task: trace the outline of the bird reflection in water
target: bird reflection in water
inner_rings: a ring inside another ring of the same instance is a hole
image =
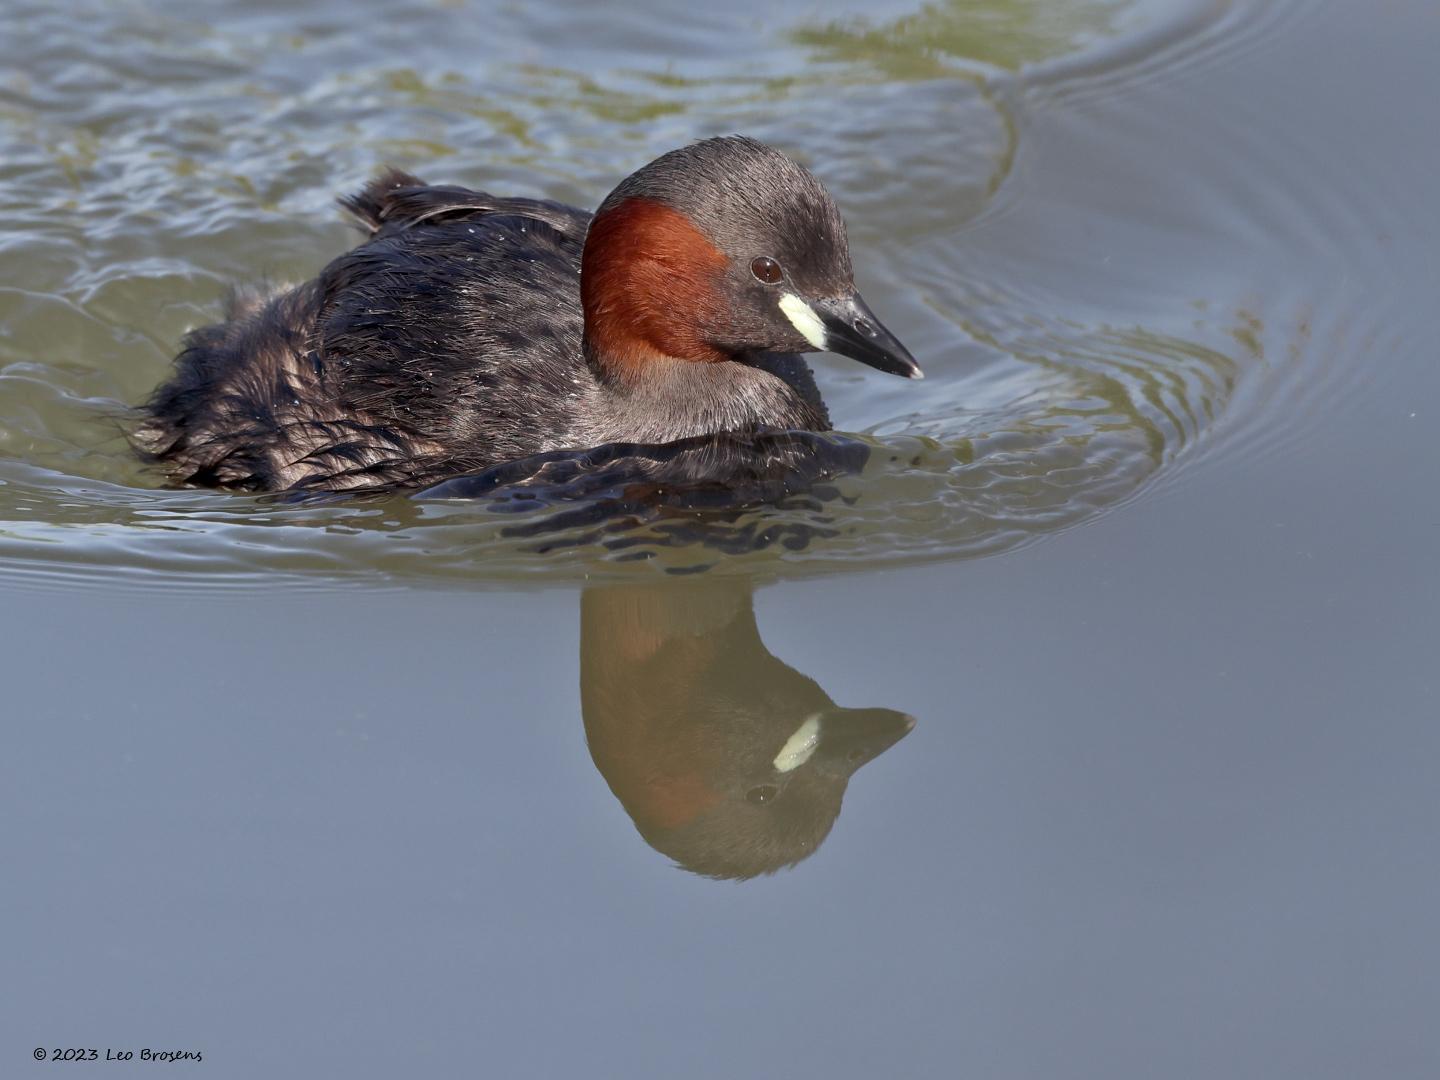
[[[692,872],[714,878],[746,879],[792,865],[812,855],[831,830],[852,774],[912,730],[914,718],[891,709],[838,707],[817,683],[771,655],[758,633],[749,583],[715,580],[591,589],[582,596],[581,683],[584,722],[592,759],[648,844]]]

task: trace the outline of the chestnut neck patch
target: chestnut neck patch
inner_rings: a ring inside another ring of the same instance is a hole
[[[582,259],[581,289],[587,349],[607,373],[632,381],[641,377],[648,361],[661,357],[700,362],[721,362],[731,357],[707,341],[706,329],[724,325],[727,305],[720,281],[729,260],[685,214],[655,200],[635,196],[599,214],[590,224]]]

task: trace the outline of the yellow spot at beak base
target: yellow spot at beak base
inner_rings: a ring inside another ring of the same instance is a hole
[[[779,307],[795,328],[815,350],[822,351],[826,349],[827,338],[823,323],[808,304],[793,293],[786,293],[779,299]]]
[[[819,714],[811,714],[788,739],[774,760],[773,765],[778,772],[787,773],[804,764],[814,754],[820,739],[821,723]]]

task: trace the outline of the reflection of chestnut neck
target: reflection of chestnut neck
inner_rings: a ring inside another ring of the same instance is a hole
[[[700,362],[720,362],[731,358],[705,340],[704,327],[724,324],[725,302],[719,288],[719,277],[728,263],[726,258],[684,213],[650,199],[630,198],[596,216],[589,228],[582,258],[581,286],[587,355],[606,375],[628,382],[637,382],[650,362],[663,357]]]
[[[714,695],[725,681],[758,676],[764,663],[776,663],[759,640],[748,586],[718,581],[586,590],[581,599],[581,674],[582,708],[591,754],[600,770],[641,829],[678,827],[716,803],[706,778],[723,771],[724,744],[716,732],[694,722],[702,711],[698,703]]]

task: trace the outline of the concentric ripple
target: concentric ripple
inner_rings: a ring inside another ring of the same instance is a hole
[[[1222,353],[1136,329],[1092,328],[1024,319],[967,324],[978,360],[1013,358],[1023,374],[992,362],[977,376],[939,377],[940,396],[974,403],[963,410],[902,412],[882,421],[859,440],[870,448],[870,461],[859,475],[836,477],[824,491],[753,506],[591,514],[567,528],[576,510],[572,492],[510,499],[498,510],[495,498],[424,501],[396,498],[301,504],[199,492],[137,490],[135,470],[119,446],[87,454],[58,440],[32,442],[29,457],[70,457],[69,470],[92,464],[93,477],[7,461],[0,501],[9,522],[0,538],[0,557],[68,574],[103,565],[108,573],[246,579],[258,572],[356,580],[560,576],[696,570],[826,570],[900,558],[971,557],[1001,551],[1089,518],[1131,495],[1176,457],[1223,408],[1236,378],[1236,362]],[[6,403],[60,394],[53,385],[7,369],[0,384],[23,383],[28,394],[3,394]],[[91,436],[105,430],[108,402],[69,399],[67,408],[88,413]],[[30,409],[6,419],[7,428],[50,411]],[[993,297],[985,310],[1014,310],[1003,298]]]

